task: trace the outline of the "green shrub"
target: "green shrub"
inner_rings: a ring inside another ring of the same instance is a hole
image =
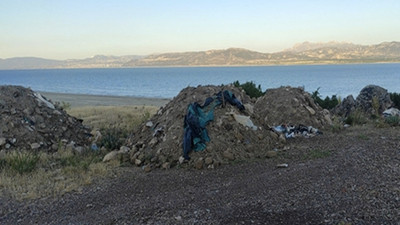
[[[400,109],[400,93],[390,93],[390,98],[392,101],[394,105],[394,107]]]
[[[8,166],[14,171],[19,173],[20,174],[32,172],[35,169],[40,157],[37,153],[27,152],[15,152],[14,154],[10,155],[8,159],[7,160],[7,166]]]
[[[264,95],[265,93],[266,92],[262,92],[261,85],[256,86],[256,84],[252,81],[241,84],[240,83],[239,81],[236,81],[232,84],[236,87],[240,87],[244,90],[246,94],[252,98],[257,98]]]
[[[312,97],[315,102],[323,108],[328,110],[332,109],[339,104],[340,97],[339,100],[336,95],[332,95],[332,97],[328,97],[328,95],[324,100],[320,97],[319,88],[318,89],[312,93]]]
[[[390,116],[386,118],[385,117],[385,122],[390,125],[393,126],[399,125],[400,123],[400,118],[397,116]]]
[[[103,135],[101,140],[100,147],[104,147],[103,146],[109,150],[119,149],[121,147],[122,143],[121,138],[125,137],[124,136],[124,132],[121,131],[121,129],[114,128],[110,128],[101,131],[102,135]]]

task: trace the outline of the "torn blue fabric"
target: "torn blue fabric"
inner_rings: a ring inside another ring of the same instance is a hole
[[[207,98],[202,106],[197,103],[193,103],[189,104],[187,109],[187,113],[184,120],[184,124],[183,157],[188,160],[190,159],[189,154],[191,150],[198,151],[203,151],[206,147],[206,142],[210,141],[206,128],[206,126],[210,121],[214,120],[214,109],[225,101],[226,101],[242,110],[245,109],[241,102],[239,101],[231,91],[225,90],[212,97]]]

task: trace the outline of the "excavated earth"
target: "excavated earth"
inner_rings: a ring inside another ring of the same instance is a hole
[[[60,196],[19,202],[4,194],[0,198],[0,224],[400,224],[400,126],[379,128],[371,124],[339,129],[331,126],[331,115],[313,102],[309,94],[298,88],[283,87],[267,91],[265,96],[257,100],[249,98],[241,89],[229,86],[202,86],[195,88],[189,87],[185,89],[153,117],[139,128],[127,142],[131,162],[139,167],[116,168],[116,177],[100,179],[80,192],[70,193]],[[180,164],[178,160],[182,153],[183,121],[188,103],[195,102],[201,104],[209,97],[223,90],[230,90],[246,107],[246,111],[240,111],[228,104],[215,108],[215,118],[207,127],[211,140],[204,151],[191,153],[189,162]],[[324,133],[310,138],[300,137],[286,139],[269,128],[281,124],[302,124],[320,129]],[[256,131],[235,121],[231,114],[248,116],[257,127]]]
[[[22,86],[8,86],[0,86],[0,151],[20,150],[56,152],[62,146],[68,146],[79,151],[83,151],[84,147],[89,145],[90,133],[90,129],[82,124],[82,121],[67,114],[59,105],[55,104],[40,94]]]
[[[330,113],[314,103],[310,95],[299,88],[284,87],[268,90],[265,96],[256,100],[249,97],[242,89],[231,86],[210,86],[189,87],[184,89],[152,118],[138,129],[133,137],[129,140],[127,145],[131,147],[131,162],[138,166],[143,166],[148,170],[160,167],[164,168],[177,167],[214,168],[222,164],[226,164],[232,161],[249,161],[274,155],[273,151],[284,147],[285,139],[282,134],[272,132],[270,127],[278,125],[285,124],[313,126],[319,129],[331,123]],[[191,160],[186,164],[180,164],[178,160],[183,151],[183,126],[188,104],[195,102],[201,105],[209,98],[224,90],[230,90],[245,107],[244,112],[228,103],[216,107],[214,111],[214,119],[206,127],[211,140],[204,151],[190,153]],[[255,129],[236,121],[235,116],[247,116],[256,127]]]

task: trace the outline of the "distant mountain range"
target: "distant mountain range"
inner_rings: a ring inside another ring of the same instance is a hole
[[[223,50],[214,50],[194,52],[170,53],[156,54],[145,56],[132,55],[124,56],[107,56],[99,55],[89,58],[83,59],[61,60],[55,60],[31,57],[22,57],[16,58],[0,59],[0,69],[28,69],[51,68],[109,68],[132,67],[196,66],[228,66],[251,65],[268,65],[291,64],[330,64],[353,63],[395,62],[400,62],[400,42],[385,42],[375,45],[361,45],[343,42],[312,43],[308,42],[304,42],[296,45],[289,49],[274,53],[262,53],[240,48],[231,48]]]

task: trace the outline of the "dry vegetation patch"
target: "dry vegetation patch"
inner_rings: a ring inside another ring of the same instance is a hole
[[[35,152],[23,150],[19,150],[4,152],[0,158],[0,183],[1,195],[11,196],[16,199],[35,199],[50,196],[58,196],[71,191],[81,192],[84,186],[92,183],[98,179],[104,179],[115,175],[119,171],[115,169],[123,164],[119,161],[113,161],[106,164],[101,161],[108,150],[95,152],[86,149],[82,155],[72,149],[62,148],[60,146],[59,150],[53,153],[45,152]],[[146,120],[155,113],[158,108],[153,106],[87,106],[83,107],[73,107],[68,109],[68,113],[78,118],[83,119],[85,125],[97,130],[118,129],[127,133]]]

